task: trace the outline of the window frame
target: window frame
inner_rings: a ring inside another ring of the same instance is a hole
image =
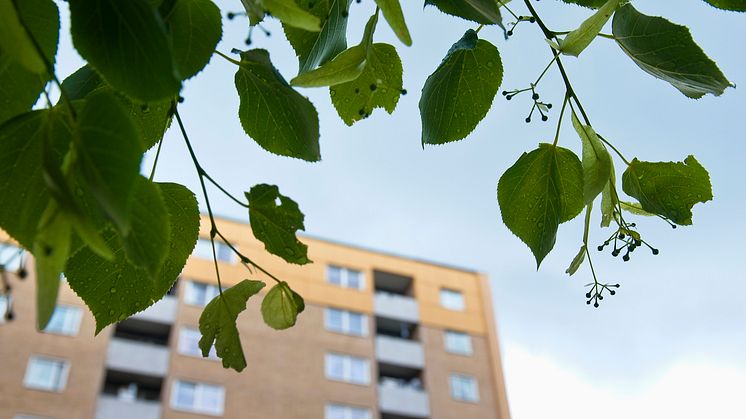
[[[79,332],[82,321],[83,311],[80,307],[66,304],[59,304],[56,305],[52,315],[43,332],[44,333],[66,336],[77,336]],[[56,316],[63,311],[66,313],[64,318],[61,324],[62,328],[58,329],[50,329],[51,326],[55,325],[55,316]],[[67,329],[68,325],[72,328]]]
[[[221,240],[217,239],[214,241],[215,245],[215,256],[218,262],[229,264],[235,264],[238,260],[237,256],[229,246]],[[193,257],[205,260],[213,260],[211,238],[199,237],[192,252]],[[202,245],[205,246],[204,250],[208,253],[203,253]]]
[[[325,279],[326,283],[343,288],[352,289],[362,291],[366,289],[366,276],[362,270],[331,264],[326,264]],[[340,277],[338,284],[332,281],[330,272],[334,270],[338,270]],[[356,287],[350,286],[350,278],[353,271],[360,283]]]
[[[225,402],[226,396],[225,387],[221,385],[203,382],[193,381],[185,379],[173,379],[171,387],[169,401],[169,405],[173,410],[212,416],[223,416],[225,409]],[[219,400],[220,402],[216,409],[213,410],[201,405],[204,400],[204,389],[208,387],[212,387],[220,390]],[[180,387],[185,384],[194,385],[194,393],[192,406],[179,405],[177,401]]]
[[[353,412],[355,411],[364,412],[365,419],[372,419],[372,413],[370,408],[358,406],[354,406],[350,405],[332,402],[325,403],[324,415],[324,419],[337,419],[330,415],[330,410],[336,408],[343,409],[342,419],[354,419]]]
[[[200,307],[204,307],[218,295],[219,295],[219,288],[216,284],[190,279],[186,279],[186,285],[183,297],[184,303],[193,306]],[[204,301],[198,301],[197,295],[201,295],[194,290],[198,287],[205,287],[204,292]]]
[[[65,390],[69,374],[70,362],[64,359],[40,355],[31,355],[28,360],[24,376],[23,383],[24,387],[28,389],[59,393],[63,392]],[[30,372],[35,361],[39,361],[53,363],[61,364],[62,368],[61,368],[57,377],[56,383],[52,386],[39,385],[31,381],[31,377]]]
[[[439,292],[439,300],[441,307],[453,311],[458,311],[462,312],[466,310],[466,302],[464,294],[462,291],[453,289],[452,288],[442,287]],[[457,296],[459,300],[454,300]],[[459,301],[455,303],[454,301]]]
[[[371,381],[370,361],[366,358],[353,355],[344,354],[333,352],[326,352],[324,360],[324,365],[325,377],[330,380],[365,386],[370,385]],[[353,362],[360,361],[365,371],[362,380],[356,380],[353,374]],[[342,376],[336,376],[331,373],[332,360],[335,358],[340,359],[342,363]]]
[[[203,357],[198,344],[195,347],[197,352],[190,352],[188,349],[192,346],[188,344],[188,339],[194,340],[195,334],[197,338],[196,341],[198,342],[201,335],[197,328],[182,325],[179,329],[177,340],[177,352],[181,355],[210,360],[221,360],[217,355],[214,344],[211,348],[208,357]],[[193,334],[191,338],[187,338],[187,334],[191,333]]]
[[[453,330],[444,330],[444,347],[446,352],[459,355],[470,356],[474,353],[472,336],[466,332],[462,332]],[[449,339],[449,336],[458,339],[462,338],[466,338],[465,342],[467,343],[463,351],[458,345],[454,346],[448,344],[456,342],[452,339]]]
[[[449,387],[451,398],[457,401],[472,403],[478,403],[480,400],[478,379],[472,375],[461,373],[451,373],[449,377]],[[473,388],[473,395],[468,394],[465,392],[465,388]],[[469,387],[464,386],[468,383]]]
[[[367,337],[369,333],[369,321],[368,316],[364,313],[331,307],[325,307],[324,312],[324,326],[327,331],[353,336],[362,337]],[[341,324],[339,328],[335,328],[331,322],[332,312],[336,312],[340,313],[341,319]],[[352,323],[352,316],[359,316],[361,319],[361,328],[359,333],[351,328]]]

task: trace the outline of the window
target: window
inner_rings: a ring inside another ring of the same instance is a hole
[[[457,354],[466,355],[472,355],[472,346],[471,337],[466,333],[451,331],[445,331],[444,336],[446,351]]]
[[[324,419],[371,419],[371,413],[369,409],[345,405],[333,404],[326,404]]]
[[[186,281],[187,285],[184,298],[186,303],[189,304],[204,307],[214,298],[219,294],[219,289],[217,285],[191,281]]]
[[[221,262],[232,263],[236,263],[236,258],[231,248],[225,243],[219,240],[215,240],[215,253],[217,260]],[[199,238],[193,251],[192,255],[199,258],[211,260],[213,259],[211,239]]]
[[[59,392],[63,390],[65,386],[68,372],[68,364],[66,361],[37,356],[32,356],[29,360],[24,379],[24,385],[28,388]]]
[[[361,313],[331,308],[325,308],[325,326],[327,330],[335,332],[358,336],[367,336],[368,332],[368,320],[367,316]]]
[[[327,353],[325,357],[325,365],[326,377],[330,379],[335,380],[358,384],[368,384],[370,381],[370,370],[368,360],[358,357],[331,353]]]
[[[364,288],[364,280],[363,273],[357,270],[330,265],[327,265],[327,282],[341,287],[348,288],[358,289],[360,290]]]
[[[2,324],[6,322],[6,316],[8,313],[9,308],[10,310],[11,301],[11,297],[8,295],[0,295],[0,324]]]
[[[55,307],[52,317],[43,332],[74,336],[78,334],[79,329],[82,316],[82,311],[79,307],[59,305]]]
[[[224,387],[210,384],[178,380],[174,380],[171,396],[171,407],[175,409],[189,412],[206,414],[219,416],[223,414],[225,393]]]
[[[459,311],[465,311],[465,303],[463,295],[460,291],[452,290],[453,289],[442,288],[440,291],[440,300],[441,306],[447,309]]]
[[[182,327],[179,332],[178,345],[178,349],[179,353],[186,355],[198,357],[202,357],[202,353],[198,343],[201,337],[200,333],[197,329],[186,327]],[[209,359],[218,359],[214,346],[212,346],[208,356]]]
[[[450,389],[452,397],[457,400],[471,402],[477,402],[479,399],[478,386],[475,378],[467,375],[457,374],[451,374],[450,379]]]
[[[4,269],[9,272],[17,272],[21,266],[23,249],[19,248],[19,247],[9,243],[0,243],[0,263],[4,264]]]

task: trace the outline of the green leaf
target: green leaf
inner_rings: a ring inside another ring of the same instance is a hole
[[[32,249],[39,222],[43,213],[51,200],[51,196],[48,191],[43,172],[45,148],[49,159],[53,160],[60,166],[72,140],[72,131],[66,120],[59,115],[56,110],[40,110],[23,114],[8,121],[0,126],[0,227],[27,249]]]
[[[277,185],[258,184],[254,186],[245,195],[248,200],[250,223],[254,236],[264,243],[267,251],[282,258],[287,262],[301,265],[311,262],[307,256],[307,246],[298,240],[295,231],[304,230],[304,217],[296,202],[289,198],[280,194]]]
[[[188,79],[200,72],[208,63],[216,47],[222,36],[222,22],[220,10],[211,0],[177,0],[165,18],[171,37],[171,43],[174,62],[182,79]]]
[[[599,8],[605,4],[606,0],[561,0],[566,3],[570,3],[586,7],[595,9]]]
[[[620,205],[623,210],[635,215],[644,216],[656,216],[656,214],[651,213],[642,209],[642,205],[639,203],[620,201]]]
[[[196,198],[192,192],[182,185],[167,183],[157,183],[168,212],[167,223],[171,226],[169,240],[168,255],[155,278],[151,278],[145,270],[134,265],[126,258],[119,235],[111,228],[106,229],[104,236],[115,255],[115,261],[108,261],[97,255],[87,247],[76,252],[68,262],[65,274],[72,289],[81,297],[92,312],[96,320],[96,334],[108,325],[126,318],[145,309],[164,296],[173,285],[181,271],[197,240],[199,228],[199,212]]]
[[[393,45],[382,43],[375,43],[369,47],[364,70],[355,80],[330,87],[330,94],[332,102],[339,115],[347,125],[351,125],[355,122],[369,116],[375,108],[384,108],[389,114],[394,111],[402,91],[402,63]]]
[[[456,16],[482,24],[497,24],[502,26],[502,18],[499,9],[498,1],[494,0],[425,0],[425,6],[430,5],[434,5],[444,13]]]
[[[60,280],[60,276],[63,271],[69,255],[70,249],[72,226],[68,220],[60,211],[56,203],[50,202],[39,223],[39,233],[34,240],[33,253],[35,257],[36,275],[36,284],[37,330],[43,330],[51,318],[56,305]]]
[[[12,0],[0,0],[0,15],[0,124],[15,116],[31,109],[41,93],[45,83],[50,79],[45,67],[38,74],[28,69],[21,61],[16,59],[15,54],[30,55],[32,62],[40,59],[34,48],[24,49],[21,44],[13,42],[14,35],[7,36],[5,32],[18,30],[18,16],[14,10],[9,11],[5,8],[13,9]],[[54,64],[58,41],[59,31],[59,12],[54,2],[50,0],[25,0],[16,2],[21,18],[36,39],[50,64]],[[26,38],[25,30],[19,36]],[[7,20],[16,20],[8,24]]]
[[[265,13],[265,11],[261,4],[261,0],[241,0],[249,20],[251,26],[255,26],[263,20]]]
[[[713,197],[709,174],[693,156],[689,156],[682,162],[645,162],[634,159],[623,174],[622,183],[624,192],[638,200],[645,211],[663,216],[675,223],[681,225],[692,225],[692,208],[696,203],[710,201]]]
[[[85,65],[72,74],[63,81],[62,87],[71,100],[84,99],[93,92],[106,91],[114,94],[127,111],[137,130],[144,149],[149,149],[160,141],[171,122],[171,99],[147,103],[135,102],[123,95],[116,92],[89,66]]]
[[[347,16],[351,0],[321,0],[310,2],[298,0],[297,4],[322,20],[320,32],[312,32],[287,25],[283,25],[286,36],[299,58],[299,74],[307,72],[327,62],[347,48],[346,38]]]
[[[560,41],[560,50],[563,54],[577,56],[593,41],[619,5],[622,0],[609,0],[591,16],[582,23],[578,28],[567,34],[565,38]]]
[[[70,0],[71,30],[74,45],[82,57],[101,74],[110,85],[134,99],[145,102],[154,101],[175,97],[181,88],[180,78],[172,60],[171,48],[164,24],[156,10],[145,0],[112,1],[108,0]]]
[[[367,49],[363,46],[358,45],[350,48],[337,55],[334,59],[315,69],[297,76],[290,81],[291,85],[303,87],[314,87],[331,86],[351,81],[359,77],[362,73],[365,67],[367,53]]]
[[[586,246],[582,245],[580,249],[569,265],[565,272],[571,276],[576,272],[585,260],[586,252]]]
[[[279,19],[283,24],[308,31],[317,32],[321,29],[319,18],[305,10],[296,4],[294,0],[263,0],[264,8],[275,17]]]
[[[239,373],[247,366],[236,323],[238,315],[245,310],[248,299],[259,292],[265,285],[262,281],[244,280],[214,298],[204,309],[199,320],[199,329],[202,335],[199,341],[199,346],[204,357],[208,356],[214,343],[217,355],[222,359],[223,368],[232,368]]]
[[[693,40],[687,27],[672,23],[664,18],[647,16],[639,12],[630,4],[625,4],[615,13],[612,26],[613,34],[618,44],[627,55],[644,71],[671,84],[689,98],[699,98],[708,93],[718,96],[728,87],[734,86],[725,77],[717,66]]]
[[[291,289],[285,281],[282,281],[273,286],[263,299],[261,306],[261,310],[265,323],[271,327],[279,330],[286,329],[295,325],[297,317],[305,308],[304,302],[301,296]]]
[[[611,175],[612,166],[611,157],[603,144],[592,127],[581,124],[574,112],[572,112],[572,123],[582,142],[582,161],[584,180],[584,200],[586,205],[592,202],[603,190],[608,183]]]
[[[528,246],[534,254],[538,267],[554,245],[559,224],[576,217],[584,207],[583,190],[583,171],[581,163],[577,156],[570,150],[547,144],[540,144],[538,148],[528,153],[524,153],[500,178],[497,189],[498,200],[504,224]]]
[[[472,132],[481,120],[485,117],[491,106],[502,80],[503,70],[500,56],[496,47],[487,41],[478,39],[475,31],[470,29],[458,42],[453,45],[435,72],[428,77],[422,90],[422,94],[419,104],[422,122],[422,144],[442,144],[463,139]]]
[[[365,68],[367,56],[372,44],[372,38],[378,19],[377,11],[369,20],[366,25],[363,37],[360,44],[342,52],[329,62],[315,69],[297,76],[291,80],[291,84],[304,87],[313,87],[330,86],[347,82],[354,80],[360,76]]]
[[[241,53],[241,63],[235,77],[235,84],[240,98],[239,117],[244,131],[266,150],[274,154],[312,161],[320,161],[318,113],[309,100],[290,87],[282,76],[271,63],[268,51],[261,49],[255,49]]]
[[[80,160],[80,169],[87,186],[97,198],[101,207],[124,234],[128,231],[130,223],[128,216],[129,208],[129,199],[138,178],[143,149],[134,126],[124,108],[112,93],[101,91],[88,96],[78,118],[78,134],[80,146],[77,150]]]
[[[52,64],[56,53],[59,28],[59,13],[56,5],[50,0],[26,0],[22,2],[14,0],[0,0],[0,49],[8,58],[17,62],[27,70],[36,74],[44,74],[48,73],[45,60]],[[33,41],[36,41],[46,57],[40,56]],[[35,38],[30,38],[26,28]]]
[[[746,0],[703,0],[715,7],[720,9],[733,11],[746,12]]]
[[[611,188],[616,186],[615,168],[614,170],[613,160],[610,160],[610,175],[609,180],[604,187],[602,192],[601,207],[601,211],[602,217],[600,227],[609,227],[613,217],[614,210],[618,202],[618,198],[616,195],[615,188],[613,192]]]
[[[131,227],[129,231],[123,238],[122,243],[127,259],[134,265],[145,269],[151,277],[155,277],[168,254],[169,238],[171,226],[168,222],[168,212],[158,187],[152,182],[141,176],[137,176],[132,193],[135,198],[131,202],[129,219],[131,220]]]
[[[412,46],[412,40],[404,18],[399,0],[374,0],[383,13],[384,17],[401,42],[408,46]]]

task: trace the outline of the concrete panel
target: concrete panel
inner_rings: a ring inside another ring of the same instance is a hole
[[[420,418],[430,417],[429,400],[428,394],[424,390],[413,387],[400,385],[396,380],[386,379],[379,384],[379,406],[382,413],[399,415]]]
[[[424,357],[422,345],[420,342],[397,338],[383,335],[376,336],[376,356],[378,361],[386,363],[414,368],[424,368]]]
[[[101,395],[98,400],[96,412],[96,419],[160,419],[161,415],[161,402],[138,400],[131,401],[117,398],[117,396]]]
[[[419,310],[417,301],[413,298],[400,295],[382,292],[377,292],[374,297],[374,311],[376,315],[414,323],[419,322]]]
[[[131,317],[134,319],[144,320],[159,323],[172,324],[175,320],[178,301],[177,298],[171,295],[167,295],[145,310],[134,315]]]
[[[168,347],[118,338],[112,338],[108,347],[106,363],[107,367],[114,370],[138,373],[151,376],[165,376],[168,370],[169,364],[169,351]]]

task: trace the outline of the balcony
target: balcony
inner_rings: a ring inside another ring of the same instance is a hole
[[[414,418],[426,418],[430,416],[429,403],[429,399],[427,394],[420,386],[400,380],[383,377],[379,385],[379,407],[382,414],[392,416]]]
[[[166,375],[169,365],[169,351],[168,347],[125,339],[113,337],[111,340],[108,348],[106,364],[109,369],[137,373],[149,376],[162,376]]]
[[[379,362],[394,365],[411,368],[418,368],[420,369],[424,367],[424,356],[422,346],[420,342],[388,336],[380,335],[375,338],[376,357]]]
[[[144,321],[167,324],[172,324],[175,320],[178,301],[176,297],[171,295],[167,295],[145,310],[134,315],[130,318]]]
[[[161,403],[156,401],[140,400],[130,400],[111,395],[100,395],[98,399],[96,413],[96,419],[130,419],[134,418],[141,419],[161,419]]]
[[[415,299],[403,295],[380,291],[376,291],[374,298],[374,312],[377,316],[389,318],[411,323],[419,323],[419,312],[418,305]]]

